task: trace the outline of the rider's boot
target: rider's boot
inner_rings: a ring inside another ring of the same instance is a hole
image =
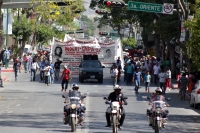
[[[110,119],[110,114],[106,112],[106,117],[107,125],[104,127],[110,127],[111,126]]]

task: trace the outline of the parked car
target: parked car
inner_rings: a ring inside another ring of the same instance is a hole
[[[191,94],[189,102],[190,107],[194,107],[195,109],[199,108],[197,107],[200,106],[200,80],[198,80],[195,85],[195,87]]]
[[[103,83],[103,68],[105,68],[105,66],[102,66],[101,62],[98,60],[82,60],[82,61],[79,66],[79,80],[80,82],[84,82],[85,79],[97,79],[99,83]]]

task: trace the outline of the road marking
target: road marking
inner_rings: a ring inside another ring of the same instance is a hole
[[[18,104],[15,106],[20,106],[22,104]]]
[[[105,86],[108,87],[110,88],[114,86],[109,85]]]
[[[12,111],[8,111],[7,113],[12,113]]]

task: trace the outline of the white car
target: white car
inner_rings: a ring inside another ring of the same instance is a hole
[[[200,80],[198,80],[195,85],[195,87],[191,94],[190,98],[189,103],[190,106],[195,108],[195,109],[199,108],[197,107],[200,106]]]

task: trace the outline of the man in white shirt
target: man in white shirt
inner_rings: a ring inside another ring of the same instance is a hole
[[[171,88],[171,72],[169,68],[167,66],[166,71],[167,69],[166,73],[167,77],[166,82],[166,88],[169,89]]]
[[[50,80],[50,70],[52,69],[51,65],[50,67],[48,63],[47,63],[44,69],[45,83],[48,87],[49,86]]]
[[[154,76],[154,80],[155,86],[157,84],[159,71],[160,71],[160,67],[157,62],[155,66],[154,64],[153,70]]]
[[[159,76],[160,87],[162,90],[163,94],[165,94],[166,88],[166,81],[167,75],[164,70],[163,68],[161,71],[161,73],[159,73],[158,78]]]
[[[115,66],[114,64],[112,73],[111,77],[113,82],[113,86],[115,86],[117,83],[117,78],[118,72],[116,64]]]

